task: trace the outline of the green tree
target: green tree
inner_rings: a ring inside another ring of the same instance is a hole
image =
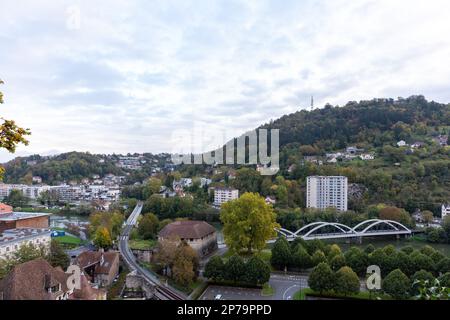
[[[311,289],[318,292],[323,293],[331,290],[334,288],[335,278],[335,273],[331,269],[327,263],[321,263],[315,267],[310,274],[308,280],[308,284]]]
[[[450,288],[450,272],[448,272],[444,274],[439,277],[438,280],[439,280],[441,285],[445,287]]]
[[[333,257],[330,262],[330,266],[334,272],[335,271],[336,271],[345,266],[346,266],[346,262],[345,257],[343,254],[338,254]]]
[[[375,247],[371,244],[369,244],[369,246],[368,244],[364,250],[364,252],[368,255],[372,253],[375,249]]]
[[[162,181],[160,179],[152,177],[146,183],[142,191],[144,200],[145,199],[148,199],[151,195],[159,193],[160,189],[162,185]]]
[[[367,269],[368,263],[368,258],[367,256],[360,248],[356,247],[351,247],[350,249],[346,251],[344,255],[347,265],[353,269],[357,274],[362,276],[365,275]]]
[[[405,299],[409,296],[410,284],[410,280],[401,270],[397,269],[389,273],[383,281],[382,286],[383,291],[391,296],[396,299]]]
[[[419,294],[419,286],[415,285],[413,284],[417,282],[424,281],[422,282],[428,281],[429,284],[433,283],[435,279],[433,275],[429,272],[424,270],[419,270],[421,271],[418,271],[412,276],[411,281],[413,283],[412,290],[411,294],[415,295]]]
[[[327,257],[328,261],[331,261],[335,256],[343,254],[342,253],[341,249],[337,244],[333,244],[332,246],[331,244]]]
[[[414,268],[415,271],[425,270],[429,271],[434,272],[434,264],[431,258],[423,254],[419,253],[415,254],[411,255],[412,264]]]
[[[302,270],[308,269],[309,268],[313,266],[312,258],[311,257],[303,246],[299,245],[298,245],[292,258],[294,266]]]
[[[198,256],[194,249],[184,242],[182,242],[178,245],[173,263],[172,274],[174,280],[179,284],[184,286],[188,286],[193,283],[196,277],[198,266]]]
[[[283,237],[279,237],[273,246],[272,251],[271,259],[270,261],[272,266],[279,270],[282,270],[289,267],[290,266],[292,262],[291,253],[290,247],[288,241]]]
[[[336,277],[334,289],[336,292],[341,293],[345,295],[355,294],[360,291],[360,282],[358,276],[350,267],[345,266],[341,268],[336,272]]]
[[[259,172],[251,168],[244,168],[237,170],[235,179],[233,182],[233,186],[237,189],[242,193],[250,192],[255,193],[260,192],[261,183],[262,181],[262,177]]]
[[[233,200],[223,204],[220,216],[223,226],[223,231],[224,239],[231,252],[237,253],[246,248],[249,253],[255,249],[259,251],[266,246],[266,241],[275,237],[276,233],[275,229],[280,227],[276,221],[276,215],[272,207],[266,204],[264,198],[257,194],[253,193],[245,193],[239,199]]]
[[[220,256],[213,256],[207,263],[205,266],[204,275],[206,278],[211,279],[216,281],[218,280],[222,280],[224,277],[225,270],[225,266],[223,260]]]
[[[448,239],[450,239],[450,216],[448,215],[443,219],[442,226],[443,230],[445,231],[446,237]]]
[[[159,221],[155,214],[150,213],[146,213],[148,214],[143,215],[139,222],[138,227],[138,233],[141,238],[146,240],[149,239],[156,239],[159,223]]]
[[[259,257],[253,256],[249,260],[245,265],[245,272],[244,277],[247,283],[255,285],[261,285],[269,281],[270,277],[270,273],[271,271],[269,266]]]
[[[225,266],[226,274],[226,279],[235,282],[233,283],[237,283],[243,280],[245,272],[245,263],[243,259],[239,256],[238,255],[234,255],[226,262]]]
[[[395,264],[398,269],[399,269],[408,276],[411,276],[414,272],[415,271],[413,263],[411,258],[409,255],[402,251],[398,251],[396,254],[395,259]]]
[[[327,262],[326,256],[322,250],[317,250],[312,256],[312,262],[314,266],[316,266],[321,263],[326,262]]]
[[[60,266],[63,270],[66,270],[70,264],[70,258],[58,242],[54,240],[52,240],[50,246],[50,248],[49,253],[47,257],[47,261],[54,267]]]
[[[28,203],[29,199],[25,196],[23,194],[21,190],[13,189],[9,194],[3,201],[7,204],[12,206],[13,207],[25,207]]]
[[[436,264],[436,272],[440,273],[441,274],[449,273],[450,271],[450,258],[445,258],[441,260]]]

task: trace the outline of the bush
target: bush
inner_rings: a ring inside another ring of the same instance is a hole
[[[336,274],[336,279],[334,287],[335,292],[340,293],[344,295],[357,294],[360,290],[360,283],[358,275],[349,267],[343,267],[338,270]]]
[[[291,265],[292,260],[291,259],[291,252],[290,247],[288,241],[283,237],[279,237],[281,238],[278,238],[274,245],[272,249],[272,254],[271,259],[270,261],[272,266],[279,270],[283,270]]]
[[[441,260],[436,264],[436,272],[441,273],[439,274],[444,274],[450,272],[450,258],[445,258]]]
[[[345,259],[348,266],[359,275],[361,276],[365,275],[367,269],[368,263],[368,258],[367,254],[363,252],[360,248],[356,247],[351,247],[345,254]]]
[[[321,293],[332,290],[335,286],[334,287],[335,279],[335,275],[327,263],[322,262],[315,267],[312,271],[308,279],[308,284],[310,288]]]
[[[417,281],[421,281],[425,283],[425,281],[428,281],[428,284],[431,285],[434,281],[435,279],[431,273],[424,270],[421,270],[417,272],[412,276],[411,281],[413,285],[412,292],[413,295],[415,295],[419,294],[418,286],[413,284]]]
[[[330,262],[330,266],[334,272],[335,271],[336,271],[345,266],[346,266],[346,262],[345,257],[343,254],[339,254],[339,255],[334,256]]]
[[[409,296],[410,284],[410,280],[400,269],[396,269],[387,275],[387,276],[382,283],[382,287],[383,291],[391,296],[396,299],[405,299]]]
[[[450,272],[448,272],[444,274],[439,277],[438,279],[440,282],[441,286],[443,286],[449,288],[450,288]]]
[[[312,262],[314,266],[316,266],[321,263],[326,262],[327,262],[326,256],[322,250],[316,250],[312,257]]]
[[[296,251],[293,256],[293,265],[297,268],[301,269],[302,270],[307,269],[313,266],[312,259],[311,257],[303,246],[299,245],[298,245]]]
[[[220,280],[222,280],[224,276],[225,266],[221,257],[217,256],[214,256],[209,260],[205,266],[204,276],[215,281]]]

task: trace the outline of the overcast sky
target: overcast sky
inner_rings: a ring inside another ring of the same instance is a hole
[[[238,135],[280,116],[309,106],[312,94],[318,107],[327,103],[343,105],[346,101],[420,94],[440,102],[450,102],[450,0],[417,0],[243,1],[226,0],[220,1],[126,1],[0,0],[0,78],[6,82],[0,88],[5,93],[5,104],[1,106],[0,115],[17,121],[20,125],[31,129],[30,146],[18,148],[16,155],[57,153],[76,150],[96,153],[159,152],[174,152],[174,137],[202,128],[206,135],[214,136],[213,129],[226,129],[226,138]],[[1,150],[0,162],[15,157]],[[217,135],[208,143],[217,145],[221,143]]]

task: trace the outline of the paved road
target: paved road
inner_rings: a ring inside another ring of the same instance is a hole
[[[215,286],[209,286],[198,300],[213,300],[217,295],[221,295],[223,300],[292,300],[295,293],[301,289],[308,287],[307,281],[308,275],[292,275],[272,274],[269,283],[274,288],[275,292],[273,296],[261,296],[261,289],[256,289],[235,287]]]
[[[275,291],[275,293],[272,297],[273,300],[292,300],[295,293],[300,290],[308,287],[308,275],[292,275],[272,274],[269,283]]]
[[[130,268],[132,270],[136,270],[137,273],[141,275],[151,284],[155,285],[155,297],[161,300],[183,300],[187,298],[186,295],[176,290],[161,283],[158,277],[153,273],[147,269],[140,266],[128,245],[129,236],[131,231],[136,224],[143,207],[143,203],[139,202],[136,206],[126,222],[121,235],[120,234],[119,250],[124,260]]]

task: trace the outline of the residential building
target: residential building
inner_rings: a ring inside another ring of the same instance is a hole
[[[403,147],[407,145],[407,144],[404,140],[400,140],[402,141],[397,142],[397,146],[399,147]]]
[[[51,239],[51,229],[35,228],[19,228],[17,229],[11,229],[2,231],[0,235],[0,258],[7,258],[11,257],[13,253],[17,251],[23,245],[28,244],[32,244],[37,247],[42,246],[48,250],[50,245]]]
[[[179,239],[190,245],[200,256],[204,256],[212,252],[217,249],[217,238],[216,229],[212,226],[204,221],[176,221],[167,225],[159,232],[158,237],[159,241],[170,239]]]
[[[33,176],[32,178],[32,182],[34,183],[41,184],[42,182],[42,178],[39,176]]]
[[[5,214],[11,214],[13,211],[13,207],[3,203],[0,203],[0,215]]]
[[[117,276],[119,272],[119,253],[114,251],[102,252],[104,251],[85,251],[80,254],[75,260],[75,264],[79,266],[82,270],[88,279],[91,283],[96,284],[102,287],[106,287],[111,285],[113,281]]]
[[[443,220],[445,217],[450,215],[450,204],[443,204],[441,208],[441,216]]]
[[[434,137],[434,141],[436,141],[439,145],[443,146],[447,146],[448,144],[448,135],[440,135],[435,138]]]
[[[340,211],[347,211],[348,181],[347,177],[341,176],[311,176],[307,178],[307,208],[314,208],[323,209],[330,208],[335,208]]]
[[[49,214],[45,213],[39,213],[17,212],[10,212],[8,213],[0,213],[0,232],[10,229],[23,228],[49,228]]]
[[[5,278],[0,281],[0,300],[106,300],[106,292],[100,289],[92,288],[87,281],[86,277],[82,274],[80,280],[80,289],[72,289],[68,287],[67,282],[71,274],[65,272],[59,267],[53,267],[45,260],[40,258],[17,265],[13,269]]]
[[[372,154],[362,154],[358,156],[360,157],[360,159],[365,161],[370,160],[374,160],[375,158],[376,157]]]
[[[227,201],[238,199],[239,197],[239,190],[235,189],[229,188],[216,187],[214,190],[214,203],[216,206],[220,206],[224,203],[229,202]]]

